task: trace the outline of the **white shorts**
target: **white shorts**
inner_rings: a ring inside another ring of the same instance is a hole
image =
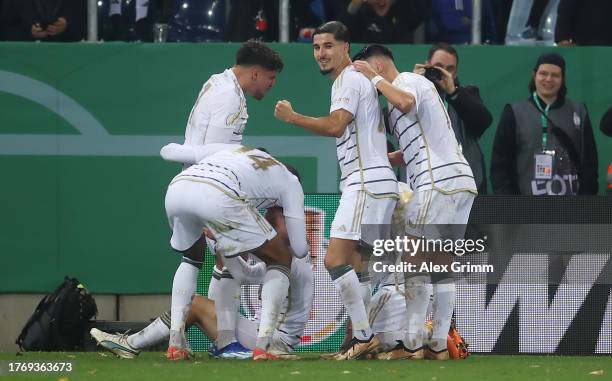
[[[406,328],[407,315],[406,306],[403,294],[404,292],[404,284],[394,285],[381,286],[377,292],[372,297],[368,309],[368,315],[372,331],[376,334],[387,332],[395,332],[399,331],[404,332]]]
[[[417,237],[424,236],[431,239],[442,238],[457,239],[464,238],[465,232],[465,228],[468,222],[471,209],[475,195],[466,191],[450,194],[446,194],[433,190],[426,190],[413,193],[413,197],[408,204],[405,217],[407,233]]]
[[[389,227],[396,201],[394,198],[375,198],[363,191],[348,191],[342,193],[338,208],[331,226],[330,233],[330,237],[359,241],[372,245],[375,239],[387,238],[389,234]],[[366,230],[362,229],[364,225],[368,226]],[[382,229],[377,231],[376,227]]]
[[[395,285],[382,286],[372,298],[368,310],[369,320],[373,333],[379,338],[383,352],[391,350],[397,345],[397,341],[403,341],[405,337],[407,314],[405,302],[403,294],[404,292],[404,284],[398,285],[399,293],[396,289]]]
[[[236,330],[236,338],[240,344],[247,348],[252,350],[255,348],[257,339],[259,320],[248,319],[247,317],[241,315],[238,320]],[[277,330],[275,330],[272,336],[270,344],[270,349],[277,351],[290,353],[293,349],[291,346],[286,343],[287,339],[283,337],[283,334]]]
[[[243,200],[231,196],[215,186],[207,183],[187,180],[182,180],[172,183],[168,188],[165,200],[166,211],[173,234],[170,242],[173,249],[180,251],[188,250],[202,236],[204,227],[208,228],[216,239],[215,251],[225,256],[231,257],[255,250],[277,235],[270,225],[256,210]]]

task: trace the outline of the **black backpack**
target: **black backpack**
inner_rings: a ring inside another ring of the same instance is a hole
[[[70,351],[82,348],[83,331],[87,323],[97,312],[97,307],[95,301],[84,286],[75,278],[65,277],[64,281],[53,293],[46,296],[40,301],[33,314],[28,320],[16,341],[22,351]]]

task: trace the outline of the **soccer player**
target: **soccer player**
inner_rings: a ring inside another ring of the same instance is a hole
[[[289,297],[278,319],[271,341],[268,359],[297,359],[291,353],[300,340],[309,317],[312,303],[314,280],[312,265],[309,256],[293,260],[291,266]],[[91,334],[99,345],[122,358],[134,358],[144,349],[169,337],[170,315],[167,311],[142,330],[131,335],[111,334],[92,328]],[[215,340],[217,336],[217,318],[214,305],[215,301],[215,296],[212,292],[213,287],[218,290],[211,282],[208,298],[196,295],[193,300],[186,321],[186,327],[196,324],[211,340]],[[251,320],[241,315],[238,320],[235,334],[240,344],[251,350],[255,347],[257,338],[258,320]],[[280,237],[289,245],[289,239],[282,208],[274,207],[267,210],[265,217],[275,229]],[[234,358],[222,352],[214,351],[213,356],[223,358]],[[240,266],[249,266],[239,257],[230,260],[240,261]],[[212,282],[218,282],[218,278],[213,278]],[[251,279],[252,283],[257,283],[257,279]],[[259,281],[263,280],[261,276]]]
[[[177,251],[191,253],[195,251],[202,252],[204,239],[202,232],[205,227],[215,239],[215,251],[227,259],[250,251],[268,264],[262,287],[262,313],[256,346],[253,356],[254,360],[265,359],[271,356],[268,351],[282,301],[287,297],[292,254],[301,259],[308,254],[302,188],[297,178],[290,173],[286,167],[264,152],[244,146],[215,143],[202,146],[182,146],[187,154],[181,160],[188,163],[190,158],[201,161],[182,172],[173,179],[166,194],[166,210],[173,233],[170,245]],[[258,199],[261,207],[279,206],[283,208],[291,249],[277,236],[274,230],[249,202],[253,202]],[[189,293],[179,294],[187,307],[195,292],[195,282]],[[170,347],[169,352],[187,351],[185,342],[179,348]],[[241,276],[239,271],[227,268],[234,277]],[[169,147],[163,147],[161,156],[167,156]],[[186,317],[187,310],[182,310],[183,322]],[[170,335],[172,339],[173,328],[171,323]],[[182,147],[178,145],[169,145],[175,148]]]
[[[314,57],[322,74],[331,76],[332,81],[330,115],[316,118],[302,115],[293,110],[290,102],[283,100],[278,102],[275,108],[276,119],[293,124],[317,134],[336,138],[337,153],[341,172],[340,188],[342,195],[331,229],[329,246],[325,260],[325,265],[338,291],[352,321],[354,337],[348,350],[335,356],[337,360],[356,359],[378,351],[378,340],[374,336],[369,325],[365,306],[371,296],[369,281],[365,278],[362,287],[355,268],[362,262],[357,247],[361,240],[366,245],[371,245],[378,234],[377,228],[384,224],[389,224],[397,196],[397,183],[388,159],[385,133],[376,90],[371,82],[357,72],[351,65],[349,54],[349,32],[345,25],[335,20],[322,25],[315,30],[313,40]],[[374,228],[371,233],[366,235],[362,225],[369,225]]]
[[[185,135],[185,144],[194,145],[201,145],[211,143],[228,143],[241,144],[248,117],[245,93],[258,100],[263,99],[268,91],[275,85],[277,74],[282,71],[284,64],[279,54],[260,41],[248,40],[237,50],[235,65],[221,73],[212,75],[204,84],[190,113],[187,123]]]
[[[248,117],[245,93],[258,100],[262,99],[275,83],[277,74],[283,70],[283,62],[279,54],[262,42],[256,41],[247,41],[237,50],[235,65],[221,73],[213,75],[205,82],[189,115],[185,133],[185,144],[194,145],[201,145],[213,143],[230,143],[241,144]],[[196,286],[197,277],[202,265],[203,251],[199,252],[195,251],[184,257],[175,274],[172,295],[172,326],[169,347],[181,348],[185,346],[185,339],[179,332],[183,332],[185,312],[190,301],[180,295],[192,293]],[[222,291],[215,306],[218,315],[223,317],[219,322],[219,331],[218,344],[221,349],[240,357],[252,355],[238,344],[234,334],[236,322],[235,303],[235,295],[240,292],[240,287],[226,270],[219,286]],[[217,260],[216,270],[221,272],[223,266],[221,260]],[[179,357],[186,352],[176,352],[171,358]],[[205,246],[203,242],[200,249],[204,250]]]
[[[454,239],[463,238],[474,198],[477,193],[475,182],[470,168],[455,138],[447,112],[433,84],[421,75],[406,72],[400,73],[396,68],[391,51],[382,45],[370,45],[363,49],[353,66],[375,84],[377,89],[388,99],[390,125],[399,142],[401,149],[389,155],[392,165],[405,165],[409,182],[414,195],[406,210],[407,234],[419,238],[423,236],[428,239]],[[406,299],[408,323],[404,347],[389,353],[389,357],[448,359],[446,340],[454,310],[456,291],[451,272],[429,273],[406,273],[405,283],[407,292],[413,297]],[[428,287],[433,282],[433,328],[432,335],[424,350],[423,326],[429,301]],[[450,263],[450,255],[446,253],[433,253],[428,257],[440,263]]]

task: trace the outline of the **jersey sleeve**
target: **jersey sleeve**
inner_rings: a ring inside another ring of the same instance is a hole
[[[177,162],[187,164],[194,164],[219,151],[234,150],[241,148],[241,145],[218,143],[214,143],[203,145],[182,145],[174,143],[171,143],[161,148],[160,154],[164,160]]]
[[[334,84],[332,91],[332,96],[330,110],[330,114],[337,110],[343,109],[351,113],[354,117],[356,114],[360,99],[361,93],[361,78],[357,77],[362,75],[355,72],[348,72],[342,75],[344,76],[338,84]],[[362,80],[367,80],[364,76]]]
[[[283,192],[280,199],[286,226],[289,238],[290,244],[297,258],[304,258],[308,253],[309,248],[306,238],[306,229],[304,209],[304,197],[302,188],[299,182],[295,176],[291,175],[290,180],[285,184]]]

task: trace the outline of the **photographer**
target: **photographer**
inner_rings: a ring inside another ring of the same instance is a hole
[[[20,41],[47,41],[60,42],[81,41],[85,36],[86,9],[84,1],[76,0],[3,0],[0,18],[1,35],[5,40]]]
[[[492,122],[492,116],[480,97],[478,87],[472,85],[466,86],[461,86],[457,78],[459,57],[452,44],[439,43],[432,46],[429,51],[427,60],[425,64],[415,64],[414,73],[424,75],[435,85],[447,109],[456,138],[460,145],[463,153],[473,172],[479,194],[487,194],[487,183],[484,159],[478,140]]]
[[[574,102],[566,97],[565,60],[557,53],[544,53],[537,59],[529,86],[530,96],[525,100],[506,105],[501,115],[494,142],[491,167],[491,177],[494,193],[499,194],[544,195],[571,195],[596,194],[598,189],[598,162],[596,146],[588,113],[584,104]]]

